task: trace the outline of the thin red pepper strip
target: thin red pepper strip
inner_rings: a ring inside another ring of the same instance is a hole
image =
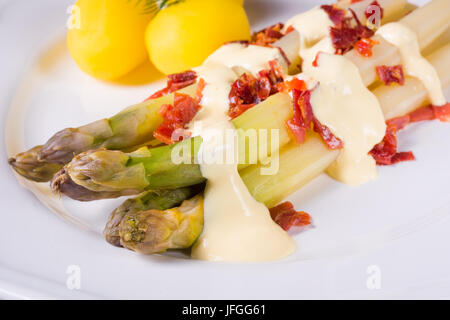
[[[238,78],[232,85],[231,90],[229,94],[229,99],[230,105],[228,114],[232,120],[237,117],[255,105],[260,99],[260,83],[258,79],[251,75],[245,73]]]
[[[283,82],[284,80],[283,70],[276,60],[270,60],[269,63],[270,69],[263,70],[258,73],[258,76],[262,79],[267,79],[270,85],[270,95],[274,94],[278,92],[278,84]]]
[[[442,122],[450,122],[450,103],[446,103],[445,105],[441,106],[428,105],[428,106],[420,108],[414,111],[409,114],[409,123],[420,122],[418,121],[434,120],[438,120]]]
[[[276,60],[269,61],[270,69],[260,71],[257,78],[250,74],[243,74],[233,83],[229,95],[229,99],[230,105],[228,115],[233,119],[237,117],[255,105],[267,99],[271,95],[276,94],[279,90],[278,85],[284,81],[282,70]]]
[[[168,75],[168,78],[166,87],[156,92],[146,99],[145,101],[158,98],[184,88],[190,85],[195,83],[197,76],[195,72],[191,70],[185,72],[176,74]]]
[[[330,150],[335,150],[343,148],[344,144],[343,144],[342,140],[341,140],[335,136],[327,126],[323,125],[314,117],[313,120],[313,130],[319,134],[327,145]]]
[[[324,125],[322,125],[314,115],[310,101],[311,97],[311,90],[306,90],[306,85],[304,81],[295,78],[285,85],[292,92],[293,100],[293,117],[286,122],[286,124],[295,138],[297,143],[302,144],[306,137],[307,130],[313,130],[319,134],[324,142],[327,144],[328,148],[332,150],[343,148],[343,143],[340,139],[333,135],[329,128]]]
[[[311,122],[313,118],[312,108],[310,102],[310,96],[311,92],[308,90],[298,91],[300,90],[292,89],[293,99],[293,117],[287,121],[287,126],[295,136],[296,140],[299,144],[303,143],[306,137],[306,130],[311,128]]]
[[[201,101],[203,97],[203,91],[206,85],[206,83],[203,78],[200,78],[197,84],[195,100],[196,100],[196,102],[200,104]]]
[[[378,165],[391,165],[399,162],[415,160],[415,158],[412,152],[397,152],[397,132],[411,123],[423,121],[438,120],[445,122],[450,122],[450,102],[442,106],[437,106],[429,105],[418,109],[404,116],[394,118],[386,121],[387,127],[385,136],[382,142],[381,142],[374,147],[370,153],[376,161]]]
[[[281,55],[285,61],[288,67],[289,66],[291,65],[291,62],[287,56],[284,50],[280,47],[274,47],[278,49]]]
[[[318,67],[318,63],[319,57],[322,52],[320,51],[318,52],[317,52],[316,56],[313,62],[312,61],[312,65],[315,67]]]
[[[388,66],[383,65],[381,66],[377,66],[376,68],[376,72],[379,78],[385,85],[389,85],[393,83],[396,83],[400,85],[404,85],[404,79],[405,81],[402,65]]]
[[[301,226],[306,226],[311,224],[311,217],[308,213],[301,211],[296,211],[293,206],[291,202],[284,202],[280,204],[270,209],[269,209],[271,217],[275,223],[277,223],[283,230],[288,231],[291,227],[296,226],[303,227]]]
[[[438,120],[442,122],[450,122],[450,103],[446,103],[445,105],[441,106],[428,105],[411,112],[407,115],[393,118],[387,121],[388,124],[392,124],[396,126],[397,130],[403,129],[407,124],[424,121]]]
[[[372,50],[373,46],[374,46],[380,43],[379,42],[375,40],[373,40],[369,38],[363,38],[356,42],[355,47],[355,48],[360,55],[364,57],[370,57],[373,55]]]
[[[201,107],[198,101],[188,95],[175,92],[174,97],[174,101],[173,105],[169,104],[162,105],[159,111],[160,115],[164,118],[162,124],[157,128],[153,134],[154,137],[165,144],[171,144],[182,140],[189,137],[190,133],[185,130],[186,125],[191,121],[200,109]]]

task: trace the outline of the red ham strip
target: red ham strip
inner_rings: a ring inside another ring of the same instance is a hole
[[[196,98],[197,103],[200,103],[203,97],[203,89],[204,89],[206,84],[203,78],[200,78],[197,85],[196,91],[196,95],[195,100]]]
[[[185,72],[176,74],[168,75],[168,79],[166,87],[156,92],[146,99],[145,101],[158,98],[184,88],[190,85],[195,83],[197,76],[195,72],[191,70]]]
[[[186,125],[192,120],[201,107],[196,99],[193,98],[188,95],[179,93],[174,93],[174,104],[165,104],[160,107],[159,112],[163,118],[163,122],[162,123],[153,134],[154,137],[165,144],[171,144],[182,140],[189,137],[190,135],[185,129]]]
[[[303,143],[306,137],[306,130],[311,128],[311,123],[314,117],[310,100],[311,91],[307,90],[300,91],[295,89],[292,90],[293,98],[293,118],[287,121],[287,125],[293,134],[296,140],[299,144]]]
[[[352,17],[347,18],[343,18],[340,22],[333,27],[330,27],[330,34],[332,41],[333,46],[336,54],[343,54],[351,50],[358,41],[363,38],[369,38],[374,35],[374,31],[362,25],[357,16],[353,10],[349,9],[352,13]],[[339,19],[335,18],[333,19],[330,17],[334,23],[334,19],[338,22]]]
[[[237,117],[255,105],[259,101],[263,98],[268,96],[268,90],[264,86],[258,79],[251,75],[245,73],[240,76],[232,85],[229,95],[229,99],[230,105],[228,115],[233,119]]]
[[[295,30],[295,29],[292,25],[290,26],[286,29],[285,34],[286,35]]]
[[[251,44],[253,44],[263,46],[269,46],[284,36],[285,35],[281,32],[284,26],[281,22],[271,26],[267,28],[260,31],[256,32],[252,35]]]
[[[230,105],[228,115],[233,119],[237,117],[255,105],[267,99],[271,95],[276,94],[279,90],[278,85],[284,81],[282,71],[276,60],[269,61],[270,69],[260,71],[257,78],[250,74],[242,74],[232,85],[229,95],[229,99]]]
[[[450,122],[450,103],[446,103],[445,105],[441,106],[428,105],[420,108],[404,116],[393,118],[387,121],[388,124],[392,124],[396,126],[397,130],[401,130],[408,124],[423,121],[439,120],[442,122]]]
[[[306,226],[311,224],[311,217],[308,213],[301,211],[296,211],[293,206],[291,202],[284,202],[280,204],[270,209],[269,209],[271,217],[283,230],[288,231],[291,227],[296,226]]]
[[[387,124],[386,134],[382,141],[373,148],[370,153],[375,160],[378,165],[391,165],[400,162],[405,161],[416,160],[412,152],[397,152],[397,132],[398,130],[395,124]]]
[[[412,152],[397,152],[397,132],[406,127],[406,125],[416,122],[434,120],[439,120],[443,122],[450,122],[450,102],[442,106],[437,106],[429,105],[418,109],[404,116],[394,118],[386,121],[387,126],[385,138],[372,149],[370,153],[376,161],[378,165],[391,165],[399,162],[415,160],[415,158]]]
[[[340,25],[344,20],[345,18],[345,14],[346,14],[345,10],[341,9],[335,5],[322,5],[321,8],[323,10],[327,13],[330,19],[333,23],[336,26]]]
[[[402,65],[388,66],[383,65],[381,66],[377,66],[376,68],[376,72],[379,78],[385,85],[389,85],[393,83],[398,83],[396,84],[403,85],[404,83],[404,75]]]
[[[278,84],[278,88],[280,92],[284,92],[287,93],[292,91],[293,90],[303,91],[307,89],[306,83],[304,81],[297,78],[292,78],[292,80],[288,80]]]
[[[313,130],[319,134],[327,145],[329,149],[334,150],[343,148],[343,143],[340,139],[333,135],[329,128],[327,126],[323,125],[314,117],[313,122]]]
[[[428,106],[420,108],[414,111],[409,114],[409,123],[430,120],[438,120],[442,122],[450,122],[450,103],[446,103],[445,105],[441,106],[428,105]]]

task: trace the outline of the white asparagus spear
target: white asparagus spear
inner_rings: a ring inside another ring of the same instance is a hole
[[[310,132],[305,142],[301,145],[291,142],[281,148],[279,156],[279,172],[274,175],[260,175],[261,164],[253,165],[240,171],[241,176],[254,197],[259,201],[265,203],[267,207],[272,207],[311,181],[326,170],[332,164],[339,154],[339,150],[329,150],[318,135]],[[376,89],[374,93],[381,102],[386,119],[403,115],[421,106],[426,99],[428,94],[424,86],[412,77],[405,82],[405,86],[384,86]],[[444,89],[450,87],[450,44],[427,57],[436,68]]]
[[[373,92],[379,100],[382,109],[386,119],[388,119],[406,114],[412,111],[423,104],[428,103],[428,94],[422,82],[416,78],[411,77],[407,77],[403,86],[395,85],[388,86],[382,85],[375,89]],[[437,72],[443,88],[450,86],[450,43],[427,57],[427,60],[433,65]]]
[[[235,126],[244,130],[253,129],[279,129],[279,147],[282,148],[289,143],[291,138],[288,130],[285,125],[286,120],[292,117],[292,99],[286,94],[280,93],[274,95],[246,112],[239,117],[233,120]],[[425,88],[421,82],[415,78],[407,77],[403,86],[394,84],[389,86],[381,85],[372,91],[378,99],[386,119],[407,114],[427,102],[428,94]],[[443,88],[450,87],[450,44],[438,50],[427,57],[428,61],[436,68]],[[248,163],[240,165],[239,170],[248,167]],[[270,150],[270,139],[267,137],[268,150]],[[244,140],[244,135],[239,137]]]
[[[306,140],[300,145],[292,141],[280,150],[279,159],[279,169],[275,175],[261,175],[261,165],[252,165],[240,171],[240,175],[247,187],[251,192],[255,199],[263,203],[269,208],[273,207],[291,194],[299,189],[314,179],[328,168],[336,159],[341,151],[337,150],[329,150],[322,141],[320,136],[313,132],[308,132]]]
[[[280,132],[280,148],[289,142],[289,136],[288,131],[283,124],[286,119],[282,117],[288,116],[292,113],[291,108],[291,103],[286,102],[283,98],[282,94],[277,94],[261,104],[249,110],[236,121],[240,121],[239,125],[245,128],[252,128],[256,122],[265,123],[264,128],[279,128]],[[394,115],[400,115],[413,110],[421,105],[427,96],[427,92],[424,89],[423,85],[419,82],[419,86],[415,86],[419,80],[411,79],[407,79],[405,86],[400,88],[388,87],[384,86],[374,93],[380,100],[383,112],[389,119]],[[371,67],[375,73],[375,67],[388,59],[391,55],[391,51],[378,49],[376,50],[371,58],[366,58],[356,54],[357,60],[362,62],[358,66],[363,69]],[[431,62],[442,64],[436,69],[440,69],[440,75],[444,86],[448,68],[442,67],[447,63],[446,54],[442,52]],[[270,117],[271,121],[261,121],[258,115],[263,109],[263,115],[267,111],[272,109],[279,114]],[[446,21],[440,18],[440,23],[432,23],[437,30],[434,35],[430,35],[427,31],[429,37],[436,39],[442,29],[442,25],[447,25]],[[420,17],[424,17],[425,13],[429,13],[429,6],[424,12],[423,8],[419,8],[411,15],[414,19],[409,21],[414,21]],[[396,48],[386,42],[386,45],[394,49],[394,53],[398,60],[400,54]],[[277,108],[271,108],[274,102],[278,102]],[[434,4],[442,4],[441,0],[435,0]],[[421,43],[431,43],[431,41],[424,39]],[[286,114],[280,115],[280,110],[286,110]],[[360,71],[362,78],[368,78],[364,76],[364,71]],[[395,62],[385,63],[392,66]],[[241,165],[241,169],[249,165]],[[396,103],[390,103],[391,98]],[[376,48],[382,44],[374,46]],[[425,30],[424,27],[419,30]],[[287,46],[290,43],[286,42]]]
[[[415,10],[399,21],[416,33],[421,51],[423,50],[447,30],[450,26],[450,0],[434,0],[426,5]],[[377,79],[375,68],[380,65],[395,65],[401,63],[400,53],[397,48],[389,43],[379,36],[375,35],[372,39],[381,42],[373,47],[373,56],[369,59],[362,56],[354,50],[348,52],[344,55],[353,62],[358,68],[363,79],[364,84],[368,86],[375,82]]]
[[[378,4],[383,8],[383,17],[381,20],[381,24],[397,20],[402,17],[401,14],[406,14],[405,8],[407,8],[407,0],[377,0]],[[353,4],[349,5],[349,8],[353,10],[356,14],[358,18],[363,24],[367,24],[367,18],[365,13],[368,6],[372,4],[374,0],[367,0],[365,1],[357,2]]]
[[[300,50],[300,40],[299,33],[295,30],[273,44],[275,46],[281,47],[291,63],[290,71],[293,72],[300,63],[300,58],[299,54]],[[401,17],[408,12],[406,0],[380,0],[379,3],[383,9],[383,19],[381,20],[381,24],[399,19]],[[360,2],[352,4],[348,3],[340,2],[339,6],[344,9],[350,9],[354,10],[359,19],[365,24],[366,23],[365,10],[374,0],[365,0]]]

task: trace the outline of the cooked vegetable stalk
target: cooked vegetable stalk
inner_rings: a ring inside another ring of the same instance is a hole
[[[49,181],[54,174],[65,164],[71,161],[74,155],[94,148],[124,149],[143,144],[153,139],[153,131],[162,123],[162,117],[157,113],[162,104],[169,104],[173,102],[173,93],[160,98],[146,101],[127,108],[110,118],[97,121],[78,128],[67,128],[57,133],[50,138],[45,145],[35,147],[26,152],[19,154],[14,158],[8,160],[16,172],[28,179],[40,182]],[[192,85],[179,91],[183,93],[194,95],[196,86]]]
[[[52,181],[52,189],[80,201],[89,201],[107,198],[114,198],[126,195],[136,194],[149,189],[177,188],[190,185],[196,180],[198,184],[203,181],[198,165],[190,164],[174,165],[171,158],[173,149],[189,143],[192,148],[191,159],[196,155],[201,142],[201,137],[181,142],[180,144],[149,149],[145,147],[131,153],[103,149],[92,150],[78,155],[55,176]],[[233,120],[239,134],[239,145],[246,146],[251,145],[245,141],[246,130],[251,129],[255,130],[257,139],[264,138],[258,134],[258,129],[278,129],[280,146],[287,144],[290,138],[284,122],[292,116],[291,100],[288,94],[280,93],[270,97],[245,113]],[[249,164],[249,152],[256,154],[259,161],[263,158],[257,150],[246,150],[246,156],[241,158],[242,168]],[[257,144],[266,144],[268,153],[271,149],[271,133]]]
[[[337,156],[337,152],[318,146],[323,143],[317,136],[310,134],[305,142],[299,146],[291,143],[280,149],[279,164],[279,170],[275,175],[263,176],[259,174],[261,165],[250,166],[240,172],[245,183],[256,199],[270,207],[282,200],[316,177],[332,164]],[[386,119],[404,115],[422,106],[428,99],[428,92],[420,81],[413,78],[406,78],[404,86],[387,86],[383,85],[373,91],[379,100]],[[427,57],[437,71],[443,88],[448,88],[450,84],[450,46],[449,44]]]
[[[133,153],[128,154],[118,151],[98,150],[80,154],[59,173],[52,181],[52,187],[54,191],[62,193],[76,200],[87,201],[139,193],[145,190],[160,188],[177,188],[197,184],[203,181],[199,166],[195,164],[175,164],[171,158],[173,148],[182,149],[182,145],[190,145],[190,152],[189,156],[192,161],[198,150],[202,139],[198,137],[174,145],[155,148],[151,149],[143,148]],[[258,166],[253,165],[243,171],[244,181],[257,199],[267,204],[273,204],[280,200],[280,195],[286,196],[317,175],[317,171],[300,173],[304,170],[312,170],[313,159],[325,168],[327,162],[332,163],[334,159],[329,150],[325,148],[321,150],[317,145],[318,138],[313,135],[300,147],[283,144],[284,139],[280,139],[280,148],[285,146],[280,153],[279,171],[276,175],[269,178],[251,172],[259,172]],[[284,125],[286,117],[290,117],[292,107],[289,101],[276,105],[278,112],[264,112],[265,108],[271,110],[276,106],[269,103],[259,105],[244,113],[241,117],[251,114],[254,119],[252,126],[268,127],[273,126],[281,132],[285,129]],[[432,63],[436,65],[446,65],[450,59],[450,55],[441,53],[448,49],[445,48],[433,55]],[[407,99],[402,107],[406,110],[413,110],[419,107],[423,101],[415,99]],[[292,149],[296,152],[301,149],[306,158],[309,154],[314,155],[304,160],[300,155],[290,162],[292,158],[285,152]],[[383,97],[388,91],[375,89],[375,93],[380,101],[387,100]],[[385,115],[397,108],[397,105],[386,104],[383,109]],[[426,91],[423,86],[418,88],[410,88],[418,94],[426,95]],[[282,175],[290,177],[297,182],[283,184],[284,179]],[[448,73],[439,72],[440,76],[443,83]],[[240,122],[237,117],[234,122],[237,128]],[[313,145],[317,152],[308,151]],[[272,193],[263,193],[263,190],[273,190]],[[394,85],[392,91],[402,87]],[[287,94],[278,94],[271,97],[280,96]]]
[[[309,182],[331,165],[337,156],[337,152],[318,147],[323,141],[311,134],[301,146],[291,143],[280,150],[279,163],[279,171],[274,175],[262,177],[259,173],[261,165],[251,166],[241,171],[241,176],[249,189],[257,200],[264,203],[269,207],[273,206]],[[427,92],[422,84],[418,85],[417,80],[408,77],[404,86],[381,86],[373,92],[380,101],[386,120],[394,117],[404,115],[418,108],[426,102],[428,98]],[[449,72],[450,66],[450,44],[428,57],[430,62],[436,67],[443,87],[448,88],[450,84]]]
[[[146,190],[163,189],[174,189],[201,183],[205,180],[202,176],[199,165],[194,164],[194,158],[198,151],[201,141],[200,137],[183,141],[177,144],[150,149],[144,147],[132,153],[102,149],[92,150],[78,155],[52,178],[51,187],[55,192],[62,193],[76,200],[87,201],[138,194]],[[172,160],[172,152],[174,148],[182,148],[187,145],[189,152],[185,157],[189,157],[191,164],[186,163],[175,164]]]
[[[126,248],[144,254],[160,253],[170,249],[177,249],[188,248],[193,244],[200,234],[203,228],[203,199],[201,195],[197,195],[191,199],[183,201],[181,206],[165,210],[159,210],[153,209],[144,211],[140,211],[133,215],[125,215],[122,219],[118,226],[120,240],[120,244]]]
[[[128,108],[111,118],[102,120],[77,128],[67,128],[57,133],[41,148],[35,147],[10,159],[10,163],[16,172],[28,179],[40,182],[48,181],[50,177],[61,168],[55,164],[62,165],[67,163],[77,154],[88,150],[102,147],[108,149],[118,150],[125,149],[142,144],[152,139],[152,134],[162,121],[158,111],[161,105],[172,102],[173,94],[158,99],[150,100]],[[293,64],[297,64],[298,46],[298,37],[288,35],[277,43],[287,54]],[[405,0],[383,0],[381,4],[384,9],[384,19],[394,16],[403,11]],[[366,1],[350,5],[357,13],[363,21],[364,17],[362,8],[366,6]],[[179,91],[192,95],[195,91],[195,84]]]
[[[450,27],[450,6],[448,0],[433,0],[426,5],[415,10],[403,18],[399,21],[416,33],[418,40],[420,49],[423,50],[429,45]],[[372,38],[380,43],[372,48],[373,54],[370,59],[362,56],[354,50],[348,52],[344,55],[353,62],[358,68],[362,77],[364,83],[367,87],[377,80],[375,68],[381,65],[395,65],[401,63],[401,59],[400,54],[397,48],[386,41],[381,37],[376,35]]]
[[[293,31],[274,43],[274,46],[280,47],[284,52],[291,63],[289,68],[290,74],[294,74],[298,69],[298,65],[301,64],[301,59],[299,55],[300,47],[298,31]],[[407,13],[407,0],[379,0],[378,2],[383,9],[383,17],[381,21],[381,24],[400,19],[402,17]],[[365,12],[368,6],[372,4],[373,0],[365,0],[360,2],[352,3],[349,1],[344,2],[340,0],[339,7],[343,9],[353,9],[359,20],[365,25],[367,24]]]
[[[423,104],[428,103],[428,94],[422,82],[416,78],[406,77],[405,82],[403,86],[393,85],[395,86],[389,86],[381,85],[373,91],[379,100],[382,109],[386,119],[388,119],[406,114]],[[441,82],[442,87],[445,88],[450,86],[450,44],[447,45],[428,56],[427,59],[434,67],[437,72]]]
[[[166,210],[172,208],[181,204],[181,202],[192,197],[201,191],[202,187],[200,186],[194,186],[196,187],[183,188],[171,190],[151,191],[146,192],[138,196],[138,197],[126,200],[123,204],[112,212],[104,230],[105,239],[110,243],[116,246],[122,246],[120,242],[120,224],[125,217],[132,218],[144,211],[153,210]]]
[[[239,163],[239,169],[242,169],[251,164],[255,164],[260,161],[264,162],[265,159],[270,156],[271,151],[275,152],[290,141],[291,137],[286,125],[286,121],[291,118],[293,114],[292,101],[291,97],[285,93],[279,93],[271,96],[266,100],[249,109],[238,117],[232,120],[233,124],[238,130],[238,144],[245,147],[245,152],[239,153],[247,159],[241,157]],[[250,146],[266,146],[267,152],[259,153],[259,150],[249,150]],[[272,145],[273,134],[278,134],[278,138],[274,141],[279,145]],[[254,143],[250,143],[253,133]],[[262,130],[268,134],[262,134],[259,130]],[[250,159],[250,154],[253,154],[253,159]],[[274,133],[272,130],[278,130]]]
[[[150,141],[153,131],[158,127],[162,120],[158,112],[160,105],[173,101],[173,96],[169,95],[161,98],[144,102],[126,109],[109,119],[102,120],[77,128],[64,129],[56,134],[41,148],[36,153],[36,147],[9,160],[14,169],[20,174],[29,179],[40,182],[48,181],[52,173],[56,173],[59,168],[53,164],[64,164],[70,161],[74,155],[92,149],[102,147],[109,149],[126,149]],[[429,43],[443,31],[447,25],[445,18],[445,10],[439,14],[438,19],[434,19],[432,24],[427,21],[426,27],[417,27],[416,22],[420,21],[429,11],[442,7],[441,0],[435,0],[424,9],[420,8],[406,18],[406,23],[417,32],[420,42],[424,46]],[[382,43],[374,51],[374,59],[365,59],[351,52],[346,55],[361,69],[365,83],[370,84],[375,80],[374,66],[380,63],[376,61],[386,61],[392,58],[392,53],[398,60],[398,52],[393,52],[392,47],[386,49]],[[289,35],[277,43],[289,56],[298,54],[298,39]],[[403,10],[404,1],[393,1],[387,0],[383,2],[385,20]],[[192,95],[195,91],[195,84],[179,91]],[[361,6],[361,3],[355,3],[355,7]],[[355,8],[357,13],[361,14],[359,8]],[[293,63],[296,57],[290,57]],[[368,71],[367,75],[362,71]]]
[[[339,150],[330,150],[323,142],[320,136],[313,132],[309,132],[305,141],[300,145],[294,142],[290,143],[280,150],[279,161],[279,169],[275,175],[261,175],[261,164],[250,166],[240,171],[241,177],[249,190],[256,200],[263,203],[269,208],[274,206],[280,202],[285,198],[311,181],[326,170],[336,159],[339,154]]]
[[[383,15],[381,20],[381,24],[397,20],[404,16],[408,11],[408,4],[406,0],[377,0],[378,4],[383,8]],[[351,0],[349,6],[357,15],[360,20],[363,24],[367,24],[367,18],[365,13],[369,5],[372,5],[374,1],[372,0],[368,0],[366,1],[355,2],[352,5]]]

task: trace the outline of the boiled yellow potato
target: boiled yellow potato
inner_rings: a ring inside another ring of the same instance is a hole
[[[144,2],[121,0],[78,0],[74,6],[71,27],[68,32],[67,42],[70,53],[81,70],[94,77],[105,80],[113,80],[121,77],[134,69],[148,58],[144,39],[146,27],[154,15],[145,13]]]
[[[237,1],[186,0],[186,1],[169,7],[160,11],[149,24],[146,33],[146,39],[147,47],[151,60],[160,71],[166,74],[181,72],[202,64],[207,57],[224,43],[237,40],[248,40],[250,36],[250,26],[245,12],[242,6],[236,3]]]

